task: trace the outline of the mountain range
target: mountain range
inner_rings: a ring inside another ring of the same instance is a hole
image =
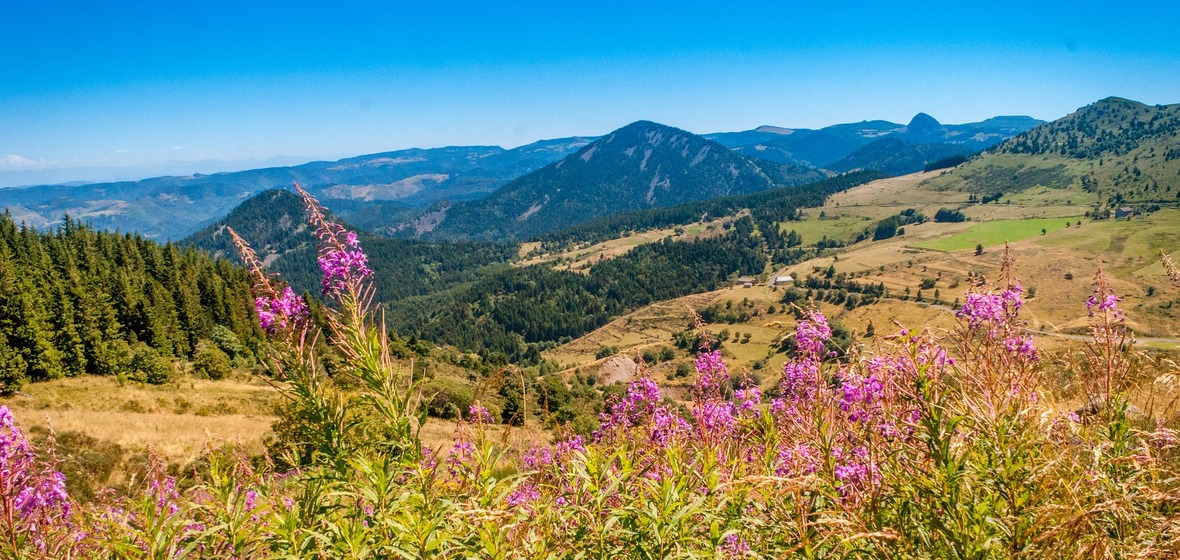
[[[801,183],[855,169],[877,169],[892,173],[908,173],[947,156],[969,154],[1000,142],[1041,122],[1028,117],[998,117],[978,123],[944,125],[922,113],[905,125],[880,120],[836,125],[816,130],[763,126],[751,131],[698,135],[640,120],[603,138],[575,137],[541,141],[509,150],[496,146],[460,146],[386,152],[333,161],[232,172],[77,185],[48,185],[0,189],[0,204],[16,221],[40,228],[56,224],[66,214],[100,228],[134,231],[153,238],[178,239],[216,221],[252,195],[270,188],[286,188],[296,180],[339,215],[359,227],[385,233],[442,238],[470,238],[531,235],[570,226],[568,215],[582,220],[639,209]]]
[[[436,221],[428,227],[417,226],[417,233],[436,238],[521,239],[566,228],[592,219],[632,211],[796,185],[824,178],[827,174],[819,169],[748,158],[712,141],[682,130],[647,121],[639,121],[619,129],[595,141],[560,161],[512,181],[484,198],[442,209]]]
[[[57,223],[65,213],[99,228],[135,231],[149,237],[173,239],[182,237],[222,217],[246,199],[263,190],[289,187],[296,181],[326,201],[340,215],[363,227],[378,227],[386,220],[409,215],[442,199],[464,200],[484,195],[509,181],[561,158],[589,143],[591,139],[577,137],[541,141],[509,150],[496,146],[473,146],[402,150],[354,157],[331,162],[312,162],[301,165],[232,172],[81,185],[51,185],[0,189],[0,206],[7,208],[15,220],[39,228]]]

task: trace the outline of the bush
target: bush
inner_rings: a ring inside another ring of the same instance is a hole
[[[541,379],[537,389],[537,396],[538,404],[551,413],[557,412],[564,407],[568,407],[572,399],[572,395],[565,383],[559,376],[551,375]]]
[[[168,382],[174,374],[174,366],[170,359],[161,355],[158,351],[143,343],[138,343],[132,350],[128,368],[127,377],[132,380],[152,384],[162,384]]]
[[[116,443],[98,439],[78,431],[64,431],[55,434],[53,440],[57,466],[66,477],[66,487],[71,497],[81,503],[90,503],[97,494],[111,482],[112,475],[123,460],[126,451]],[[39,451],[48,449],[49,439],[47,433],[39,434],[36,440]],[[45,456],[44,451],[40,455]]]
[[[619,348],[616,346],[612,346],[602,345],[598,350],[595,355],[595,359],[601,359],[613,356],[619,353]]]
[[[961,211],[944,208],[937,211],[934,218],[935,222],[946,223],[954,223],[966,221],[966,216]]]
[[[197,346],[193,364],[195,374],[200,377],[212,380],[223,380],[232,373],[232,369],[230,357],[216,345],[208,341],[200,341]]]
[[[100,375],[114,375],[125,374],[130,368],[132,353],[131,346],[121,339],[113,339],[103,342],[99,347],[97,353],[96,373]]]
[[[430,395],[427,404],[427,413],[433,417],[450,420],[466,415],[473,402],[473,390],[469,387],[440,380],[436,380],[424,386],[424,393]]]

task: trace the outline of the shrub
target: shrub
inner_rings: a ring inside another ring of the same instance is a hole
[[[424,387],[424,393],[430,395],[426,406],[428,415],[439,418],[450,420],[459,418],[469,410],[473,402],[474,394],[470,387],[439,380],[435,380]]]
[[[618,354],[619,350],[617,346],[612,346],[602,345],[598,350],[595,355],[595,359],[601,359],[613,356]]]
[[[168,358],[159,354],[155,349],[143,343],[139,343],[132,348],[128,368],[128,378],[132,380],[152,384],[162,384],[168,382],[174,374],[174,367],[172,361]]]
[[[229,376],[232,372],[230,357],[216,345],[208,341],[198,342],[193,364],[194,372],[197,376],[212,380],[222,380]]]
[[[966,216],[961,211],[943,208],[936,212],[934,218],[935,222],[948,223],[966,222]]]

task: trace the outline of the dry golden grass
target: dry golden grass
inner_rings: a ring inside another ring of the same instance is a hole
[[[58,432],[77,431],[98,439],[115,443],[132,452],[152,450],[168,462],[183,464],[198,456],[207,444],[233,443],[253,452],[262,451],[262,440],[274,419],[275,390],[260,381],[249,379],[226,381],[186,380],[161,386],[146,385],[130,382],[121,384],[113,378],[90,376],[27,385],[20,394],[0,400],[0,404],[9,406],[20,424],[26,428],[51,426]]]
[[[9,406],[22,429],[35,431],[51,427],[57,432],[79,432],[99,440],[114,443],[131,453],[153,452],[169,464],[184,465],[199,457],[207,447],[234,444],[251,454],[264,451],[263,441],[277,417],[272,413],[279,398],[276,389],[259,380],[247,378],[223,381],[190,380],[159,386],[130,383],[119,384],[114,378],[89,376],[27,385],[19,395],[0,399],[0,404]],[[490,426],[493,439],[515,446],[525,446],[531,442],[547,442],[553,436],[536,425],[530,424],[523,427]],[[456,422],[428,418],[421,432],[424,445],[433,449],[448,448],[461,428]]]
[[[557,252],[528,256],[540,248],[540,243],[534,242],[522,244],[519,254],[523,258],[516,265],[525,266],[547,262],[560,261],[554,268],[562,270],[585,271],[593,264],[603,260],[617,257],[626,253],[637,246],[658,241],[668,237],[678,240],[689,240],[716,236],[724,232],[724,224],[746,214],[742,213],[735,217],[720,218],[709,222],[689,224],[681,227],[649,230],[590,245],[581,245]]]

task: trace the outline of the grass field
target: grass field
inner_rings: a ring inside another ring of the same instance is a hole
[[[0,399],[0,404],[9,406],[26,426],[51,427],[58,432],[76,431],[97,439],[114,443],[130,451],[144,452],[150,448],[167,462],[184,464],[196,457],[208,443],[235,443],[253,452],[262,451],[262,439],[275,419],[273,411],[277,396],[275,390],[260,380],[246,377],[231,381],[187,380],[156,386],[132,382],[120,383],[112,377],[87,376],[26,385],[18,395]]]
[[[857,233],[875,225],[871,218],[853,215],[844,215],[832,217],[818,218],[818,212],[811,211],[812,216],[800,221],[784,222],[780,224],[780,230],[785,233],[789,231],[794,231],[801,236],[803,245],[812,245],[819,241],[823,236],[845,242],[851,241]]]
[[[567,270],[583,270],[601,260],[617,257],[640,245],[655,242],[668,237],[678,240],[685,240],[715,235],[723,230],[723,224],[733,218],[723,218],[706,223],[695,223],[675,228],[658,229],[640,232],[591,245],[579,246],[562,251],[537,255],[535,251],[540,250],[540,242],[522,243],[519,254],[523,259],[516,264],[524,266],[556,261],[555,268]]]
[[[82,434],[104,444],[113,444],[122,450],[122,461],[151,453],[173,467],[188,465],[210,448],[234,444],[250,454],[263,453],[265,440],[277,418],[275,408],[280,399],[278,391],[260,378],[242,375],[233,380],[215,381],[185,378],[163,385],[148,385],[132,382],[120,383],[112,377],[89,376],[29,384],[18,394],[0,399],[0,404],[10,408],[22,429],[31,433]],[[490,436],[499,441],[523,445],[529,442],[546,441],[550,436],[531,421],[523,427],[489,426]],[[455,422],[430,418],[421,429],[423,445],[432,449],[446,448],[454,441],[458,427]],[[127,465],[121,463],[114,466],[115,480],[122,476]]]
[[[1038,236],[1045,232],[1054,232],[1067,228],[1067,222],[1075,224],[1080,218],[1076,216],[1061,218],[1051,218],[1012,220],[997,220],[970,226],[966,231],[944,238],[919,242],[912,245],[921,248],[947,252],[972,249],[981,244],[986,248],[1001,245],[1005,242],[1014,242]]]

